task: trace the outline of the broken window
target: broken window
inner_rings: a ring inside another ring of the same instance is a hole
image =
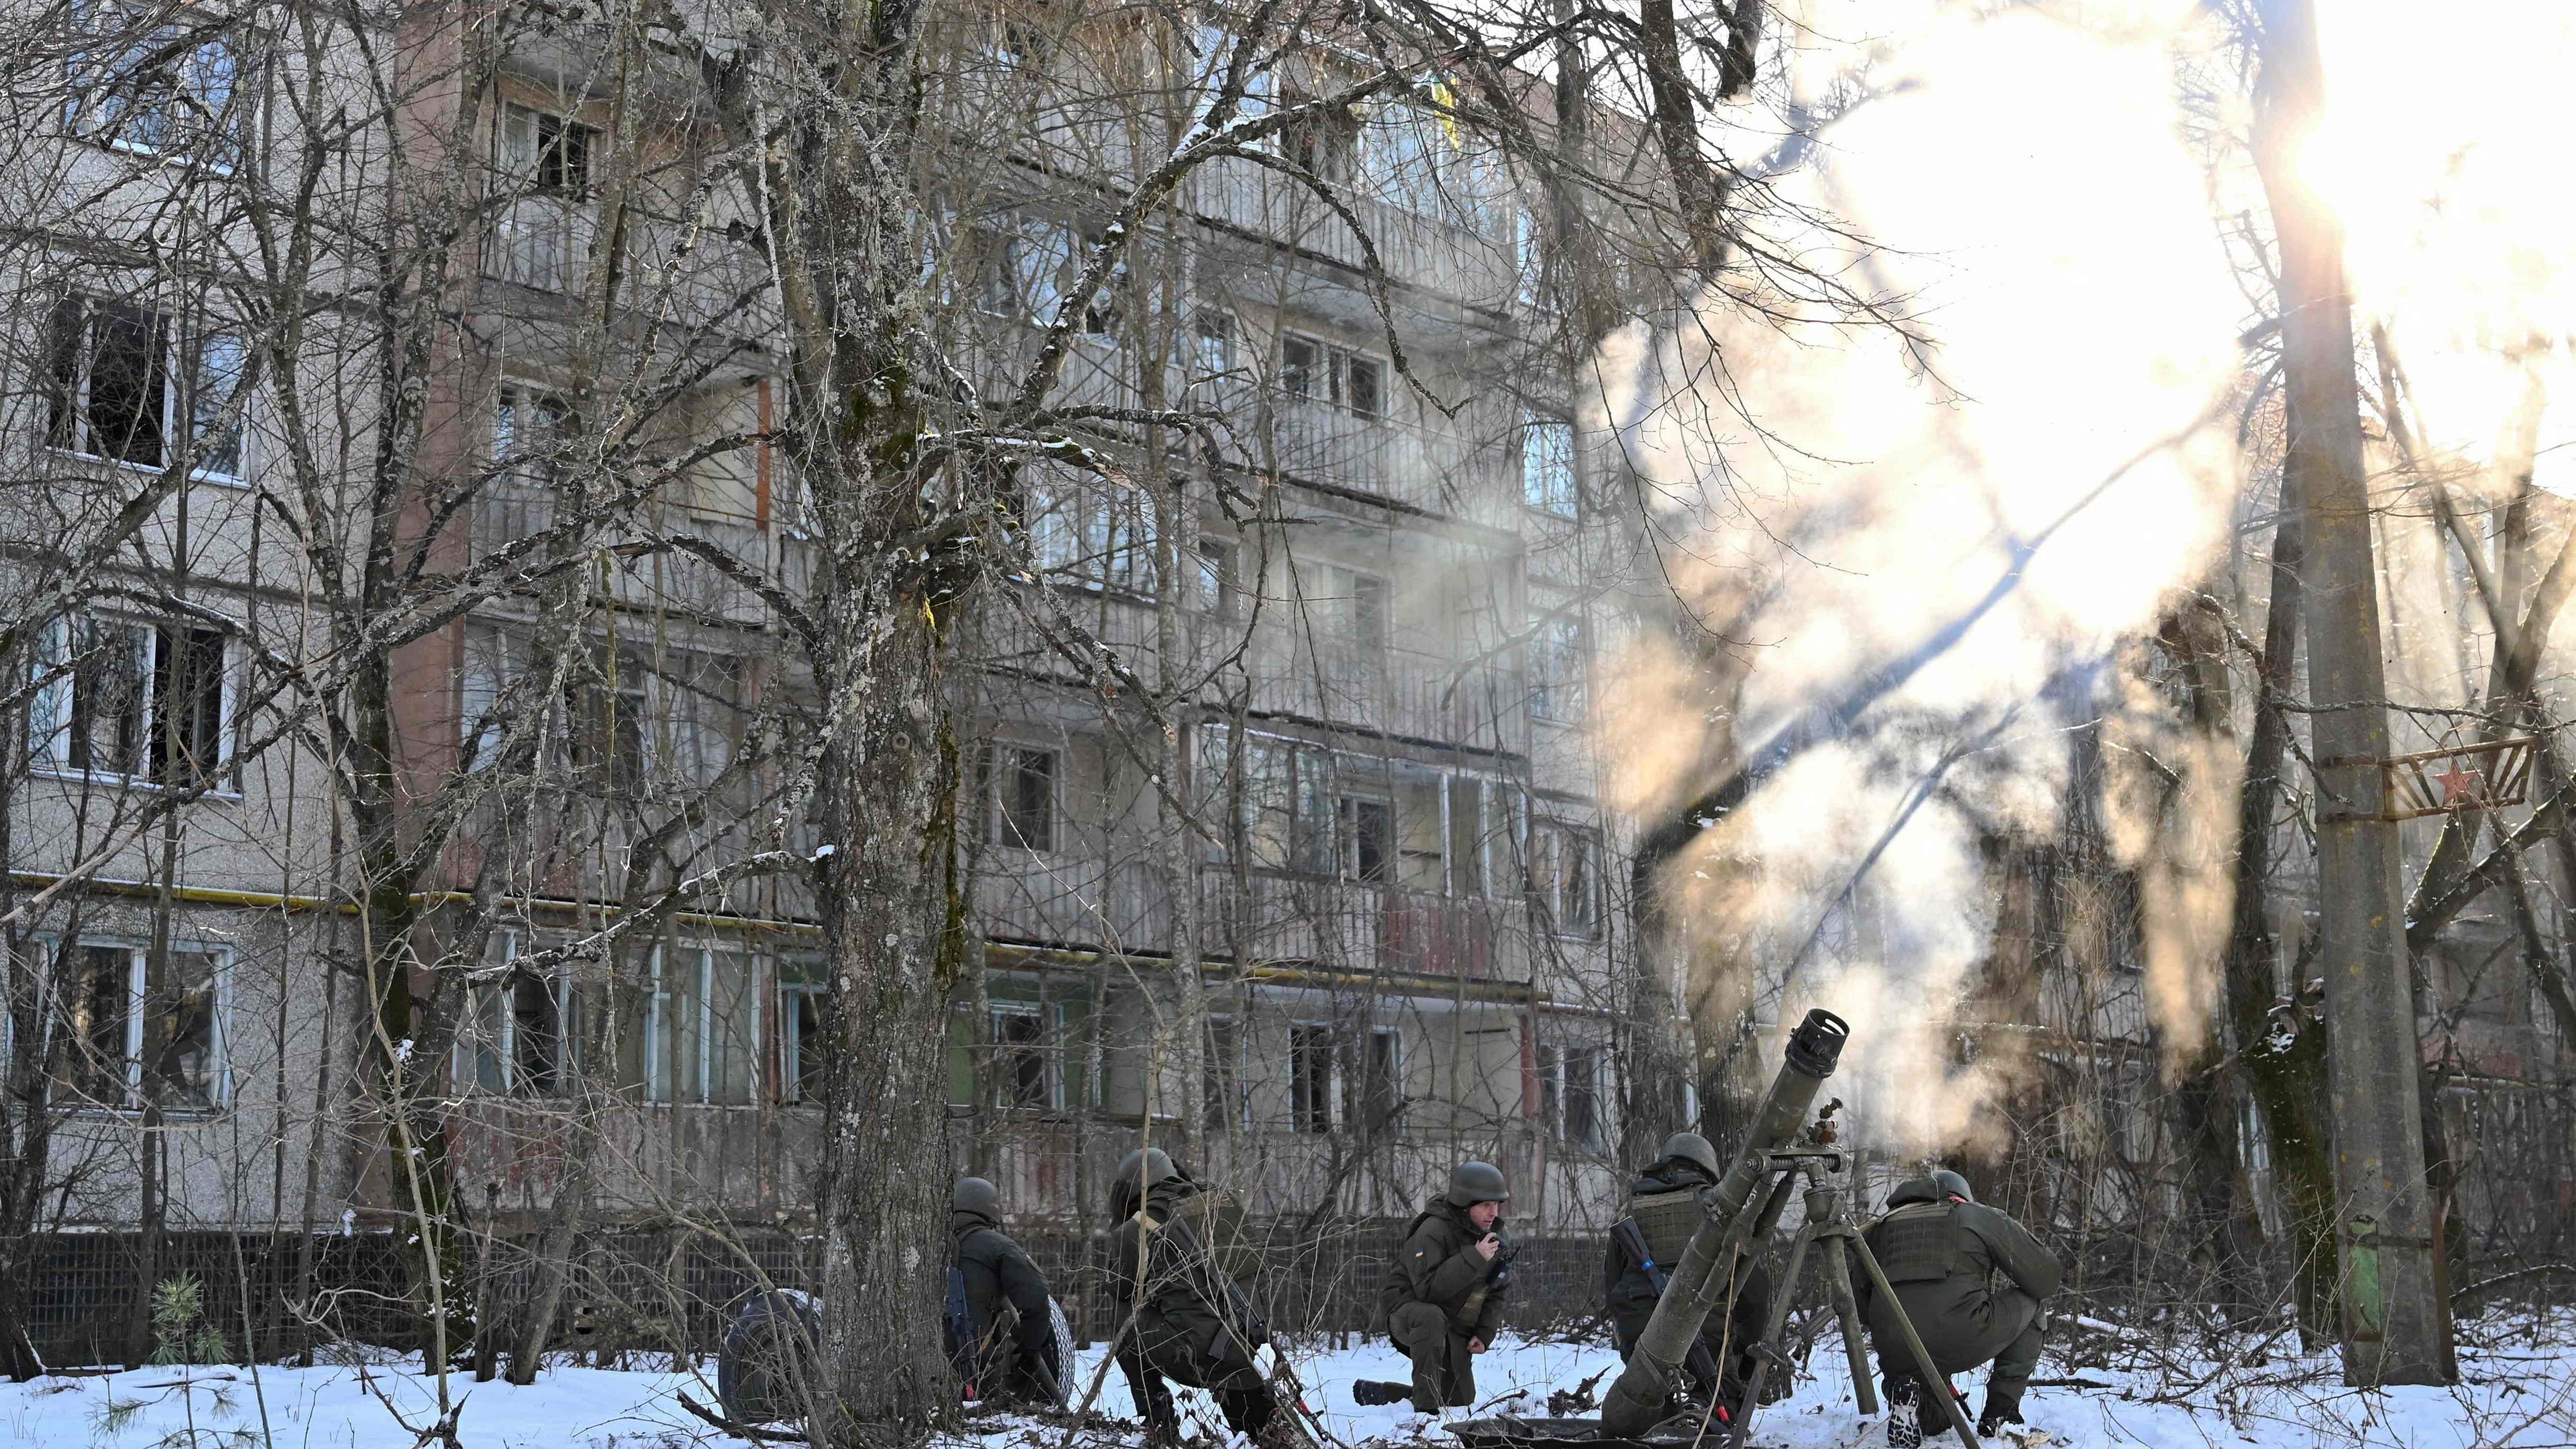
[[[1335,1125],[1334,1100],[1338,1072],[1336,1032],[1326,1025],[1299,1025],[1291,1027],[1291,1102],[1293,1131],[1318,1134],[1330,1133]]]
[[[205,1111],[221,1105],[225,1088],[218,992],[221,956],[205,949],[172,947],[156,980],[147,946],[80,942],[56,953],[56,969],[62,973],[66,1050],[54,1084],[57,1099],[110,1110],[134,1110],[148,1097],[167,1111]]]
[[[41,638],[31,713],[31,751],[40,763],[64,771],[184,785],[203,783],[226,763],[225,703],[227,634],[220,629],[181,623],[156,624],[101,617],[53,620]]]

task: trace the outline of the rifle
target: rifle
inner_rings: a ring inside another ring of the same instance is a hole
[[[953,1253],[947,1268],[943,1307],[943,1330],[952,1371],[960,1381],[966,1399],[977,1399],[984,1341],[975,1332],[963,1275]]]
[[[1624,1216],[1611,1227],[1612,1238],[1636,1259],[1658,1298],[1665,1292],[1669,1279],[1667,1271],[1654,1260],[1639,1226],[1633,1217]],[[1692,1376],[1711,1385],[1712,1394],[1722,1393],[1723,1385],[1719,1366],[1704,1340],[1693,1336],[1685,1361]],[[1719,1413],[1727,1417],[1728,1412],[1721,1404]]]
[[[1309,1447],[1320,1449],[1335,1442],[1325,1431],[1316,1411],[1307,1401],[1304,1387],[1288,1357],[1272,1343],[1265,1341],[1255,1353],[1256,1366],[1270,1383],[1277,1411]]]

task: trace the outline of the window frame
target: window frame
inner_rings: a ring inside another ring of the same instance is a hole
[[[574,780],[605,798],[636,799],[649,792],[657,777],[653,733],[656,694],[651,677],[637,670],[632,676],[622,666],[614,682],[596,679],[567,681],[565,772]]]
[[[85,1100],[71,1104],[71,1110],[86,1115],[130,1117],[147,1112],[143,1094],[146,1065],[141,1055],[149,997],[150,945],[113,932],[83,932],[67,938],[59,933],[39,933],[29,938],[37,945],[50,980],[60,983],[64,955],[87,949],[118,950],[126,955],[123,1036],[120,1057],[123,1097],[115,1106]],[[158,1105],[162,1116],[201,1120],[219,1116],[232,1108],[236,1087],[232,1059],[232,976],[235,952],[230,945],[173,940],[167,947],[169,956],[196,955],[208,960],[208,1052],[213,1062],[206,1105]],[[59,1102],[64,1083],[48,1073],[46,1088],[48,1103]],[[6,969],[23,969],[13,960]]]
[[[1372,1023],[1353,1035],[1353,1061],[1346,1088],[1352,1100],[1345,1103],[1346,1113],[1362,1130],[1387,1130],[1401,1122],[1407,1102],[1405,1087],[1406,1057],[1404,1037],[1399,1025]],[[1386,1060],[1381,1071],[1378,1055],[1379,1044],[1385,1043]]]
[[[176,166],[203,165],[218,176],[232,176],[247,146],[256,140],[265,111],[256,104],[255,61],[232,28],[223,24],[199,27],[192,36],[166,20],[144,35],[119,44],[120,32],[101,33],[102,50],[77,50],[65,63],[66,95],[61,112],[66,129],[76,137],[103,149]],[[141,59],[189,37],[199,43],[170,59],[171,77],[148,94],[130,84]],[[129,118],[139,113],[168,113],[159,124],[181,134],[178,146],[125,134]],[[211,53],[226,59],[223,100],[214,106],[206,103],[204,83],[188,79],[192,73],[202,75],[201,58]],[[148,7],[118,3],[95,7],[93,14],[111,12],[129,24],[150,17]],[[221,138],[214,147],[193,144],[209,135]],[[112,112],[104,122],[94,123],[88,118],[103,110]],[[108,46],[116,53],[105,59],[98,58]]]
[[[1528,699],[1531,719],[1546,724],[1569,727],[1582,726],[1591,712],[1592,644],[1590,621],[1578,605],[1570,604],[1534,619],[1528,635]]]
[[[1297,1021],[1290,1023],[1289,1065],[1290,1132],[1299,1135],[1329,1135],[1344,1128],[1343,1084],[1345,1075],[1340,1028],[1331,1022]],[[1323,1076],[1320,1083],[1313,1081],[1311,1064],[1319,1045],[1322,1054]]]
[[[1395,799],[1385,794],[1364,790],[1336,792],[1333,816],[1335,876],[1342,881],[1376,890],[1393,889],[1398,877],[1401,837]],[[1362,827],[1363,817],[1375,814],[1383,827],[1374,871],[1369,869],[1364,850],[1368,831]]]
[[[1600,940],[1607,903],[1603,895],[1604,843],[1601,830],[1594,826],[1534,815],[1530,824],[1535,838],[1529,852],[1533,891],[1546,911],[1550,933],[1562,939]],[[1569,872],[1568,860],[1578,862]]]
[[[1202,535],[1196,543],[1196,603],[1202,616],[1219,621],[1230,621],[1238,618],[1241,603],[1240,546],[1236,539]]]
[[[506,185],[570,205],[583,204],[591,200],[597,150],[605,132],[575,116],[508,99],[494,120],[494,170]],[[525,138],[514,136],[510,128],[524,121],[526,128]]]
[[[1080,260],[1085,244],[1083,228],[1071,219],[1034,212],[1011,211],[972,227],[979,240],[977,263],[973,284],[976,311],[995,318],[1040,327],[1046,326],[1066,302],[1081,273]],[[1077,318],[1077,328],[1090,320]]]
[[[1519,438],[1524,510],[1550,518],[1575,522],[1583,517],[1583,498],[1575,427],[1571,420],[1524,409]]]
[[[497,468],[513,478],[535,486],[554,487],[558,481],[562,442],[578,431],[577,415],[569,402],[544,383],[513,376],[502,381],[494,390],[488,455]],[[523,412],[540,420],[543,426],[533,431],[520,423]],[[528,463],[539,465],[534,470],[512,466]],[[524,446],[532,439],[536,447]]]
[[[1279,335],[1278,392],[1309,405],[1327,406],[1350,417],[1374,424],[1391,421],[1390,396],[1387,381],[1390,369],[1386,359],[1337,344],[1310,333],[1284,329]],[[1358,378],[1366,375],[1369,400],[1363,405],[1357,395],[1361,390]],[[1291,363],[1291,348],[1307,355],[1307,361]]]
[[[1560,1116],[1555,1136],[1568,1147],[1598,1151],[1609,1137],[1603,1082],[1606,1053],[1599,1043],[1582,1043],[1558,1048],[1560,1078]],[[1577,1102],[1582,1105],[1581,1121],[1577,1123]]]
[[[507,627],[467,622],[456,673],[457,741],[460,767],[468,773],[493,769],[507,741],[511,719],[500,703],[518,681],[525,662],[520,658],[530,646],[525,639]],[[481,729],[488,716],[490,729]]]
[[[760,1045],[762,1025],[761,963],[756,953],[739,947],[727,948],[712,940],[694,943],[688,948],[698,954],[697,997],[698,1050],[696,1059],[698,1083],[697,1105],[724,1107],[755,1107],[762,1101],[763,1079]],[[739,961],[742,972],[741,986],[735,998],[748,1017],[729,1038],[721,1029],[717,1018],[718,990],[718,960]],[[739,1099],[717,1097],[720,1081],[718,1047],[729,1041],[740,1046],[743,1089]]]
[[[1539,216],[1528,204],[1514,207],[1515,227],[1516,301],[1523,310],[1533,312],[1553,312],[1547,294],[1547,274],[1551,248]]]
[[[512,1094],[534,1098],[564,1096],[577,1067],[576,1002],[569,973],[559,970],[541,973],[514,972],[504,977],[503,1019],[507,1027],[505,1054]],[[532,1068],[523,1040],[528,1035],[520,1011],[523,997],[532,988],[551,1013],[551,1025],[545,1037],[553,1054],[540,1073]]]
[[[820,1101],[819,1093],[809,1095],[805,1087],[808,1072],[800,1026],[802,1014],[809,1008],[814,1011],[818,1031],[822,1025],[822,1011],[830,990],[828,981],[819,979],[825,968],[820,957],[786,956],[777,958],[774,969],[778,1005],[776,1030],[777,1052],[777,1101],[789,1105]],[[819,1060],[810,1068],[820,1088]]]
[[[1562,1047],[1553,1042],[1542,1042],[1536,1045],[1533,1067],[1539,1090],[1538,1113],[1540,1129],[1550,1140],[1560,1140],[1565,1088],[1564,1056]]]
[[[673,1063],[668,1059],[677,1043],[667,1041],[666,1018],[673,1010],[673,994],[666,983],[666,945],[654,943],[648,963],[643,1046],[640,1067],[642,1101],[648,1104],[677,1105],[672,1089]]]
[[[248,487],[252,471],[250,412],[254,395],[239,391],[249,368],[250,348],[248,336],[211,326],[184,333],[175,317],[159,309],[73,290],[59,296],[44,320],[45,447],[54,454],[121,469],[158,474],[168,471],[178,451],[189,455],[188,480],[230,487]],[[151,458],[102,449],[93,407],[103,322],[136,324],[149,340],[144,365],[149,388],[157,394]],[[204,439],[214,431],[204,414],[208,349],[227,344],[240,349],[232,370],[232,393],[222,404],[230,423],[216,456],[228,466],[208,467]]]
[[[578,1063],[576,1024],[578,1004],[570,974],[561,970],[540,974],[522,973],[514,964],[527,948],[527,938],[521,929],[510,928],[495,932],[501,953],[489,979],[472,987],[466,999],[465,1019],[478,1022],[484,1018],[484,1002],[493,1002],[490,1020],[497,1034],[488,1042],[459,1038],[451,1047],[451,1082],[456,1093],[543,1100],[565,1096]],[[541,1089],[525,1085],[519,1039],[518,989],[531,980],[541,985],[553,1012],[554,1084]],[[475,1054],[488,1047],[497,1065],[498,1088],[484,1086]]]
[[[992,740],[982,753],[980,764],[983,781],[981,792],[985,821],[984,840],[987,845],[1051,855],[1060,849],[1063,823],[1063,752],[1052,746],[1030,745],[1015,739]],[[1045,759],[1045,840],[1032,842],[1013,820],[1012,798],[1004,792],[1010,785],[1029,779],[1028,760]]]
[[[676,942],[676,951],[690,959],[678,969],[688,970],[691,985],[685,998],[672,989],[672,948],[658,943],[652,950],[642,1074],[643,1101],[654,1105],[739,1108],[761,1105],[764,1077],[761,1046],[763,1012],[762,963],[756,952],[726,948],[711,941]],[[745,1089],[741,1100],[718,1100],[715,1096],[715,960],[722,955],[742,961],[746,985],[739,998],[750,1016],[744,1061]],[[690,1081],[676,1081],[676,1064],[665,1057],[680,1054],[684,1042],[669,1030],[680,999],[692,1002],[684,1024],[692,1050],[684,1057]]]
[[[1182,339],[1184,383],[1191,388],[1213,387],[1234,376],[1239,366],[1238,352],[1241,346],[1241,329],[1233,312],[1222,307],[1204,306],[1193,309]]]
[[[1134,485],[1033,473],[1026,483],[1023,523],[1031,561],[1042,580],[1058,587],[1152,601],[1160,595],[1159,554],[1161,520],[1150,497]]]
[[[1060,1041],[1064,1024],[1064,1003],[995,997],[988,1000],[986,1009],[988,1049],[995,1071],[991,1079],[991,1111],[1049,1114],[1065,1112],[1067,1093],[1061,1047],[1050,1047],[1049,1041]],[[1039,1102],[1021,1101],[1016,1070],[1007,1076],[1000,1070],[1006,1061],[1024,1056],[1035,1059],[1040,1076]],[[1036,1036],[1029,1041],[1005,1043],[997,1026],[1005,1018],[1036,1023]]]
[[[236,721],[234,631],[190,619],[153,619],[113,612],[57,615],[43,625],[32,665],[34,690],[28,713],[30,773],[38,776],[137,789],[197,789],[220,798],[238,798],[233,738]],[[71,639],[75,625],[123,631],[144,641],[146,650],[136,657],[139,694],[135,770],[102,769],[94,764],[74,764],[75,742],[82,716],[82,687],[94,675],[82,667]],[[183,634],[192,640],[217,640],[212,685],[216,706],[213,724],[214,759],[188,777],[154,767],[155,753],[164,737],[161,688],[165,676],[161,655],[165,638]]]
[[[1373,657],[1383,655],[1392,648],[1395,629],[1395,591],[1391,581],[1382,576],[1358,570],[1343,570],[1349,589],[1347,638],[1354,647]]]

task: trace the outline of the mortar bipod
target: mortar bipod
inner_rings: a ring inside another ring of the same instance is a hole
[[[1866,1416],[1880,1412],[1849,1269],[1840,1245],[1848,1244],[1899,1328],[1905,1350],[1924,1373],[1923,1392],[1938,1399],[1965,1449],[1983,1449],[1973,1427],[1944,1377],[1933,1372],[1930,1356],[1865,1240],[1858,1218],[1848,1154],[1831,1146],[1800,1146],[1767,1153],[1765,1170],[1775,1176],[1747,1248],[1771,1239],[1793,1183],[1804,1180],[1804,1219],[1795,1236],[1761,1337],[1747,1348],[1752,1364],[1727,1441],[1727,1449],[1744,1449],[1765,1382],[1775,1364],[1784,1372],[1794,1367],[1782,1349],[1788,1311],[1811,1245],[1826,1242],[1821,1258],[1822,1276],[1843,1337],[1858,1412]]]

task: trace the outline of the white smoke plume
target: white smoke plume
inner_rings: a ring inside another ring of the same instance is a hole
[[[1821,1004],[1854,1023],[1847,1087],[1875,1139],[1922,1152],[1979,1140],[2016,1059],[2004,1049],[1965,1066],[1950,1028],[1981,962],[2027,936],[2029,909],[1979,851],[1981,837],[2044,838],[2074,809],[2096,811],[2111,853],[2140,878],[2146,976],[2131,1005],[2180,1059],[2205,1043],[2226,930],[2240,746],[2224,721],[2187,722],[2123,658],[2222,572],[2247,468],[2235,453],[2247,337],[2263,295],[2239,276],[2264,226],[2239,139],[2248,124],[2219,21],[2196,5],[1868,6],[1815,0],[1796,17],[1806,38],[1851,37],[1802,56],[1802,90],[1820,99],[1857,74],[1874,94],[1831,126],[1802,200],[1847,219],[1874,248],[1823,234],[1764,239],[1836,263],[1858,289],[1903,301],[1929,345],[1823,318],[1785,322],[1717,302],[1690,328],[1619,335],[1602,352],[1603,416],[1647,486],[1663,562],[1710,637],[1697,649],[1650,640],[1624,661],[1607,730],[1618,805],[1652,816],[1690,798],[1875,673],[1898,682],[1772,774],[1666,872],[1702,1023],[1726,1022],[1745,1003],[1782,1027]],[[2569,338],[2576,323],[2576,191],[2543,180],[2564,172],[2556,99],[2576,56],[2576,12],[2478,4],[2439,16],[2369,0],[2321,7],[2331,111],[2303,161],[2345,215],[2363,324],[2390,328],[2427,452],[2492,496],[2528,468],[2541,486],[2576,495]],[[2428,562],[2393,554],[2392,650],[2461,601],[2423,583],[2442,558],[2418,518],[2407,534],[2393,509],[2388,533]],[[2392,660],[2395,688],[2436,675],[2453,704],[2484,671],[2448,620],[2411,637],[2443,639],[2439,658]],[[2103,777],[2069,800],[2067,728],[2102,717]],[[2232,560],[2259,593],[2264,531]]]
[[[1849,70],[1865,50],[1877,92],[1830,130],[1812,199],[1884,249],[1846,248],[1858,285],[1907,302],[1931,345],[1918,350],[1877,329],[1759,319],[1713,304],[1696,335],[1619,337],[1605,353],[1608,417],[1663,508],[1666,552],[1737,691],[1699,739],[1671,739],[1672,704],[1706,665],[1656,644],[1613,667],[1651,682],[1624,695],[1640,712],[1607,721],[1625,805],[1652,812],[1704,790],[1707,760],[1739,760],[1870,673],[1920,664],[1835,738],[1796,755],[1671,868],[1666,885],[1705,1007],[1723,1020],[1750,997],[1766,1021],[1824,1004],[1853,1022],[1857,1046],[1838,1085],[1877,1140],[1922,1150],[1975,1138],[2006,1058],[1963,1067],[1948,1027],[1977,966],[2013,928],[1980,837],[2046,835],[2062,815],[2070,724],[2117,695],[2115,656],[2206,574],[2223,540],[2240,473],[2226,400],[2239,385],[2243,297],[2211,222],[2207,176],[2181,138],[2175,48],[2195,43],[2186,8],[2081,23],[2037,9],[1982,17],[1965,7],[1927,6],[1895,33],[1861,7],[1817,6],[1808,33],[1871,38],[1808,63]],[[2154,914],[2177,925],[2158,945],[2159,1017],[2205,1019],[2206,959],[2226,917],[2224,876],[2199,861],[2151,867]],[[2205,792],[2228,791],[2227,750],[2193,748],[2174,761]],[[1818,235],[1776,240],[1815,251],[1841,245]],[[2141,831],[2114,835],[2145,858]],[[1722,449],[1702,439],[1723,418]]]

